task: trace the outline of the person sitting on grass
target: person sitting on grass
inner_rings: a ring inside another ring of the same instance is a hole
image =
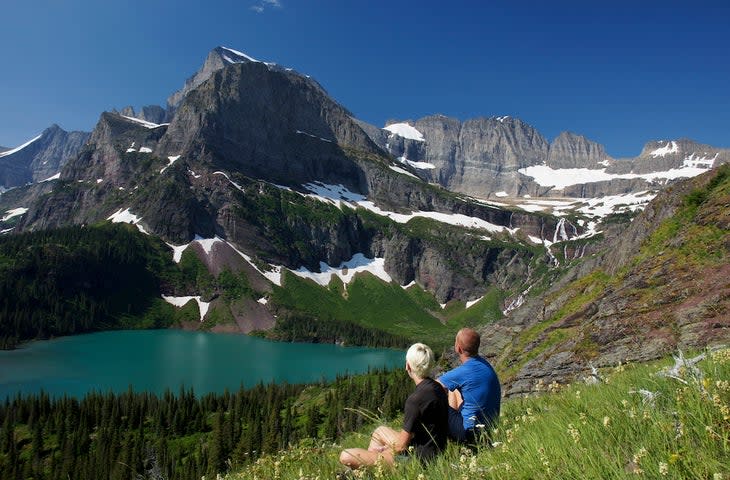
[[[500,413],[501,391],[500,383],[496,373],[488,361],[479,355],[480,339],[479,333],[470,328],[462,328],[456,335],[454,348],[462,364],[454,369],[443,374],[436,380],[448,391],[449,409],[449,437],[458,442],[468,444],[474,443],[478,440],[480,431],[487,433],[495,426]]]
[[[424,462],[430,460],[445,448],[448,434],[448,399],[443,387],[429,376],[435,364],[434,354],[426,344],[416,343],[410,347],[406,354],[405,370],[417,386],[405,402],[403,429],[398,431],[386,426],[380,426],[373,432],[368,449],[352,448],[342,451],[339,459],[342,464],[354,469],[369,465],[373,465],[380,461],[393,466],[397,454],[412,452],[415,457]]]

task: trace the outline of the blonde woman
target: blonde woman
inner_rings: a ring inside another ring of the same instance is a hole
[[[368,449],[354,448],[343,450],[340,455],[340,463],[354,469],[367,465],[372,465],[380,461],[393,465],[397,454],[408,452],[412,447],[412,453],[422,461],[428,461],[445,448],[448,432],[448,398],[442,386],[429,376],[435,364],[435,359],[432,351],[426,344],[416,343],[409,348],[406,354],[405,370],[417,387],[405,402],[403,428],[398,431],[386,426],[380,426],[372,434]]]

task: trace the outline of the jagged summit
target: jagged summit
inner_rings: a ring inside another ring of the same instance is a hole
[[[258,60],[242,52],[223,46],[219,46],[213,50],[221,54],[224,59],[230,63],[258,62]]]

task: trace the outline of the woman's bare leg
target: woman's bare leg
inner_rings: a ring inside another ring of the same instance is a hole
[[[381,452],[367,450],[360,448],[350,448],[342,451],[339,459],[340,463],[353,469],[357,469],[363,466],[369,465],[373,465],[380,461],[390,465],[394,465],[394,457],[391,449],[389,448]]]
[[[379,460],[391,465],[394,465],[394,458],[393,447],[396,442],[398,436],[398,432],[391,428],[384,426],[380,426],[373,431],[368,449],[356,448],[346,449],[341,452],[339,460],[342,464],[354,469],[367,465],[375,465]]]

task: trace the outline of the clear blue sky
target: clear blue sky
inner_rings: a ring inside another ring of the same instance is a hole
[[[0,6],[0,145],[14,148],[55,122],[67,130],[92,130],[102,110],[161,103],[199,68],[208,52],[218,44],[243,51],[256,58],[292,67],[317,79],[333,97],[361,119],[382,127],[387,119],[414,119],[437,112],[462,119],[480,116],[513,115],[534,126],[550,140],[566,129],[604,144],[609,154],[618,157],[637,155],[647,140],[686,137],[717,146],[730,147],[730,1],[492,1],[214,0],[196,2],[159,0],[4,0]]]

